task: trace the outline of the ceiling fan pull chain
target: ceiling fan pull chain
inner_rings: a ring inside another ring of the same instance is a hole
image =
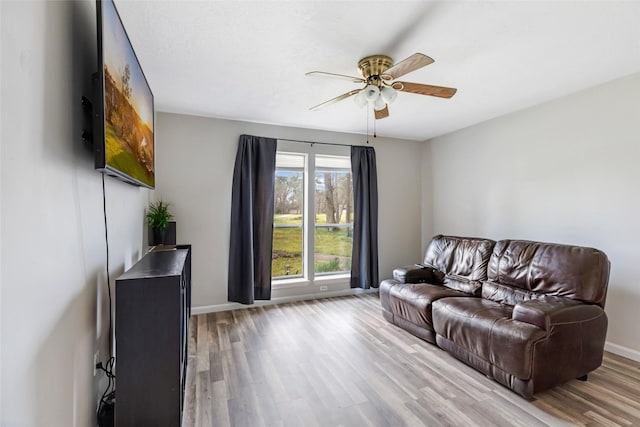
[[[369,108],[365,108],[366,116],[366,124],[367,122],[366,131],[366,143],[369,144]]]
[[[374,120],[373,129],[373,137],[376,138],[377,138],[376,131],[376,124],[377,120]]]

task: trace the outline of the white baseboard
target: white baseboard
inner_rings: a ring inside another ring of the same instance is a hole
[[[634,350],[627,347],[612,343],[607,341],[605,344],[605,350],[610,352],[627,358],[636,361],[640,362],[640,351]]]
[[[315,299],[370,293],[377,293],[379,289],[364,289],[357,288],[353,289],[349,289],[329,292],[325,292],[303,295],[296,295],[284,297],[274,298],[270,300],[260,300],[251,305],[230,302],[222,304],[192,307],[191,314],[196,315],[216,312],[250,308],[258,306],[262,306],[306,300]]]

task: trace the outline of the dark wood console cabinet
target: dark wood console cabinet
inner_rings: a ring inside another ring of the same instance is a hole
[[[190,314],[190,245],[180,245],[170,248],[155,249],[148,253],[136,264],[117,279],[115,288],[116,300],[115,312],[116,374],[115,424],[118,427],[140,426],[169,427],[180,427],[181,423],[186,377],[188,332],[188,321]]]

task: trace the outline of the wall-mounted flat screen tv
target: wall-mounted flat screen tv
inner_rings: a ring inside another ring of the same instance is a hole
[[[98,170],[133,184],[150,188],[155,188],[154,121],[154,98],[114,3],[112,0],[97,0],[98,72],[94,79],[96,98],[93,103],[94,115],[94,128],[95,166]]]

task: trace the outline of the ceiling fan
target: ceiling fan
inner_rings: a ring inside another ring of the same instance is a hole
[[[394,81],[399,77],[433,63],[433,59],[421,53],[416,53],[394,65],[393,59],[385,55],[374,55],[365,57],[358,62],[358,69],[362,77],[357,77],[319,71],[309,72],[305,75],[335,77],[349,80],[355,83],[365,84],[361,89],[355,89],[310,108],[310,110],[316,110],[332,104],[355,95],[356,104],[363,106],[369,103],[373,105],[376,120],[389,116],[388,104],[396,98],[398,91],[445,98],[450,98],[456,93],[457,89],[453,88],[401,81]]]

